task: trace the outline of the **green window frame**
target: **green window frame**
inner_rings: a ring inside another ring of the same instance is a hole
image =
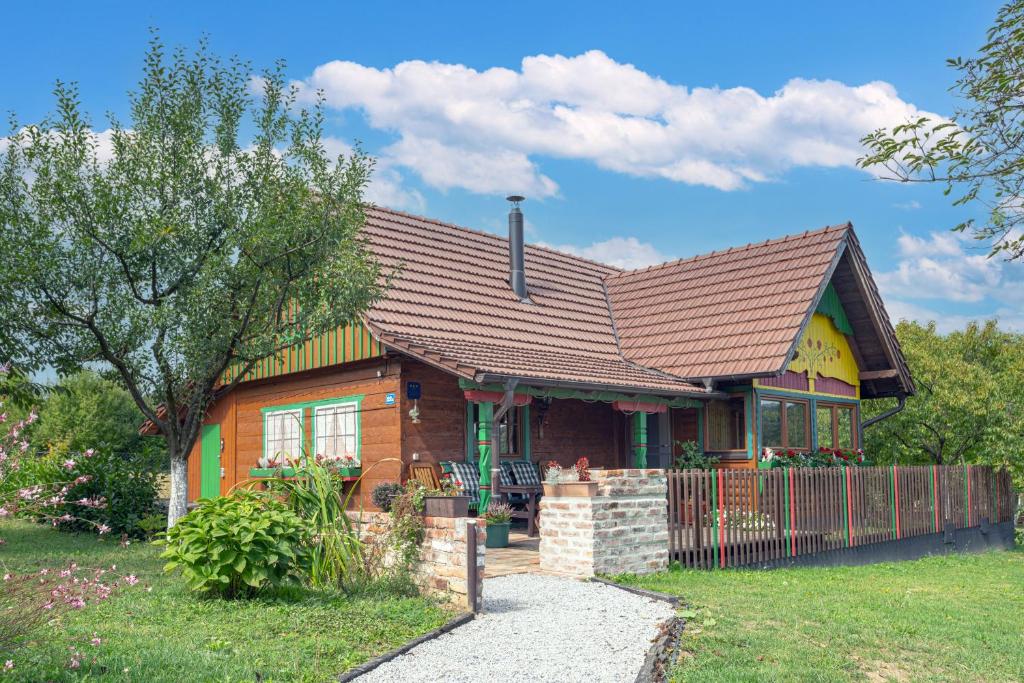
[[[294,459],[301,457],[304,444],[304,434],[305,430],[304,417],[304,411],[301,407],[290,406],[263,409],[263,456],[268,459],[277,458],[278,454],[283,452],[287,453],[286,458]],[[278,442],[294,442],[296,453],[288,453],[279,448],[271,451],[271,441]],[[284,432],[281,438],[277,438],[279,430]],[[297,428],[297,434],[292,435],[293,428]],[[284,464],[283,460],[275,464]]]
[[[317,443],[316,424],[316,413],[318,408],[345,405],[354,405],[355,416],[355,459],[361,464],[361,450],[362,446],[361,429],[362,400],[365,396],[359,395],[343,396],[320,400],[265,407],[260,410],[263,416],[263,453],[265,457],[269,457],[268,421],[270,417],[284,413],[297,415],[298,437],[298,452],[294,457],[302,457],[305,444],[305,424],[308,412],[312,422],[310,439],[315,449]]]
[[[859,447],[858,421],[858,405],[851,403],[833,403],[818,401],[816,405],[815,414],[817,446],[832,449],[840,448],[847,449],[855,449]]]
[[[326,418],[329,414],[351,416],[353,432],[350,436],[346,435],[341,438],[347,440],[352,438],[352,450],[344,453],[353,457],[357,463],[361,465],[361,402],[359,398],[345,398],[311,406],[311,417],[312,421],[311,436],[313,447],[313,454],[328,454],[326,448],[321,451],[320,440],[322,436],[326,444],[327,438],[333,438],[337,444],[338,435],[328,436],[317,432],[327,426],[318,419],[322,414]]]
[[[767,395],[760,398],[761,425],[761,447],[787,449],[805,451],[810,450],[811,435],[809,413],[809,400],[804,400]],[[778,412],[778,441],[774,443],[769,425],[768,411],[777,408]],[[802,421],[802,428],[793,425]]]

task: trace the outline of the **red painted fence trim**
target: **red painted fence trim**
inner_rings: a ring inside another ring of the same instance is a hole
[[[726,568],[726,559],[725,555],[726,551],[724,540],[724,520],[723,507],[725,495],[723,485],[723,472],[720,468],[717,472],[718,488],[719,493],[718,497],[719,508],[718,506],[719,528],[720,567]]]
[[[895,511],[896,539],[902,538],[901,529],[900,502],[899,484],[898,467],[894,465],[893,470],[894,501]]]

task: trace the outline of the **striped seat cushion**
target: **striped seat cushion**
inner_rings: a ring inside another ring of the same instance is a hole
[[[518,461],[511,464],[517,485],[528,486],[540,486],[541,483],[536,466],[531,462]]]
[[[501,464],[500,482],[502,486],[511,486],[516,484],[513,476],[512,462],[503,461]]]
[[[475,463],[455,462],[451,462],[453,477],[462,484],[462,490],[463,494],[469,496],[471,505],[479,502],[479,492],[480,488],[479,471],[478,467]]]

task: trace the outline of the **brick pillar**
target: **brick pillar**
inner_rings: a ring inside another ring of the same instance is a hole
[[[546,495],[541,499],[540,564],[542,570],[587,578],[596,574],[649,573],[665,570],[668,566],[667,479],[662,469],[619,469],[615,470],[592,470],[592,477],[597,483],[595,495],[586,497]]]

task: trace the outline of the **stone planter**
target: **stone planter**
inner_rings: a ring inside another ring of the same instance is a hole
[[[426,496],[424,499],[424,515],[428,517],[444,517],[449,518],[464,517],[468,517],[469,496]]]
[[[493,523],[487,523],[486,528],[486,537],[485,546],[488,548],[506,548],[509,544],[509,538],[510,522],[497,522]]]
[[[543,491],[545,496],[561,497],[592,497],[596,495],[597,487],[597,481],[590,481],[586,482],[562,482],[554,484],[545,482],[543,485]]]

